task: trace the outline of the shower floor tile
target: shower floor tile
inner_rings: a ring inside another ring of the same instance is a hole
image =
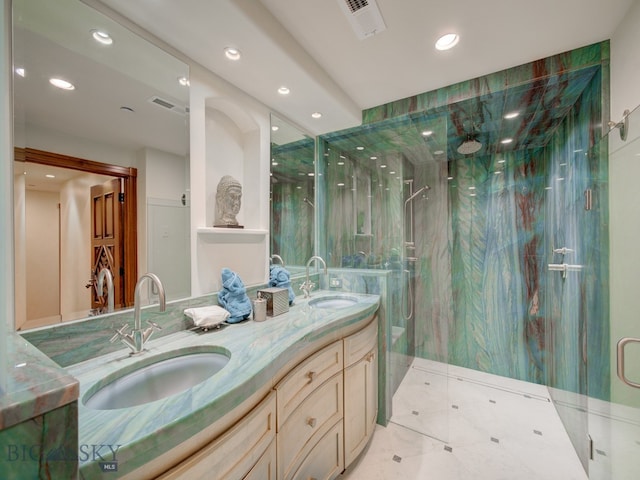
[[[376,426],[373,438],[365,453],[340,477],[346,480],[393,480],[397,479],[480,480],[586,480],[587,476],[578,458],[550,399],[547,389],[543,386],[416,358],[394,397],[392,418],[387,427]]]

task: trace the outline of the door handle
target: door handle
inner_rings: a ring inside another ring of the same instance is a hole
[[[625,346],[630,343],[640,343],[640,339],[638,338],[625,337],[619,340],[617,344],[617,375],[623,383],[629,386],[636,388],[640,388],[640,384],[629,380],[625,375],[625,371],[624,352]]]

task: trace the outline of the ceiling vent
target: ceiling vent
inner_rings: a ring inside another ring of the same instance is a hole
[[[186,108],[175,104],[176,103],[160,97],[155,95],[148,99],[149,102],[165,109],[181,115],[184,115],[189,112]]]
[[[380,11],[375,0],[337,0],[340,6],[350,23],[357,36],[361,40],[370,37],[385,30],[386,26],[383,19]]]

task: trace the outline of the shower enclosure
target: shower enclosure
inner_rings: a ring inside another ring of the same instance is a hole
[[[546,385],[577,452],[592,478],[626,478],[597,473],[615,468],[604,464],[614,459],[615,439],[594,438],[594,418],[627,419],[626,430],[640,424],[633,401],[620,410],[616,398],[638,397],[638,393],[616,393],[615,317],[609,323],[609,217],[608,138],[603,138],[606,119],[607,76],[602,66],[608,61],[606,44],[594,45],[364,112],[365,126],[320,136],[316,184],[319,191],[319,252],[333,268],[355,269],[352,278],[366,278],[353,283],[373,293],[382,285],[386,286],[382,310],[386,331],[385,395],[392,398],[404,376],[416,373],[409,367],[414,356],[428,361],[430,373],[443,382],[434,397],[417,391],[410,395],[419,405],[398,405],[394,397],[383,421],[393,421],[445,441],[448,437],[448,364],[510,378]],[[639,358],[636,343],[624,347],[629,377]],[[423,409],[441,412],[438,423],[420,424]],[[623,254],[638,268],[634,247],[626,245]],[[428,200],[421,199],[417,189],[429,184]],[[373,288],[372,270],[379,270],[377,285]],[[640,336],[640,331],[630,331],[619,336]],[[626,191],[624,206],[634,203]],[[472,130],[474,146],[467,149]],[[625,235],[611,235],[616,242]]]

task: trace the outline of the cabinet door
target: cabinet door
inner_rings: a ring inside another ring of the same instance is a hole
[[[291,478],[303,480],[330,480],[336,478],[344,469],[343,444],[343,426],[342,421],[339,421],[321,438],[301,464],[295,473]]]
[[[241,479],[253,468],[275,438],[276,432],[275,424],[276,410],[276,403],[275,392],[271,392],[262,402],[228,431],[169,471],[158,478],[165,480],[187,479],[192,480],[199,479],[208,480],[212,478],[212,472],[215,472],[215,478],[228,480]]]
[[[359,361],[345,370],[345,399],[344,404],[345,454],[345,466],[350,465],[365,447],[374,430],[377,414],[377,370],[376,349],[373,349]]]
[[[276,442],[274,438],[270,445],[251,470],[243,480],[276,480],[277,469],[276,466]]]

